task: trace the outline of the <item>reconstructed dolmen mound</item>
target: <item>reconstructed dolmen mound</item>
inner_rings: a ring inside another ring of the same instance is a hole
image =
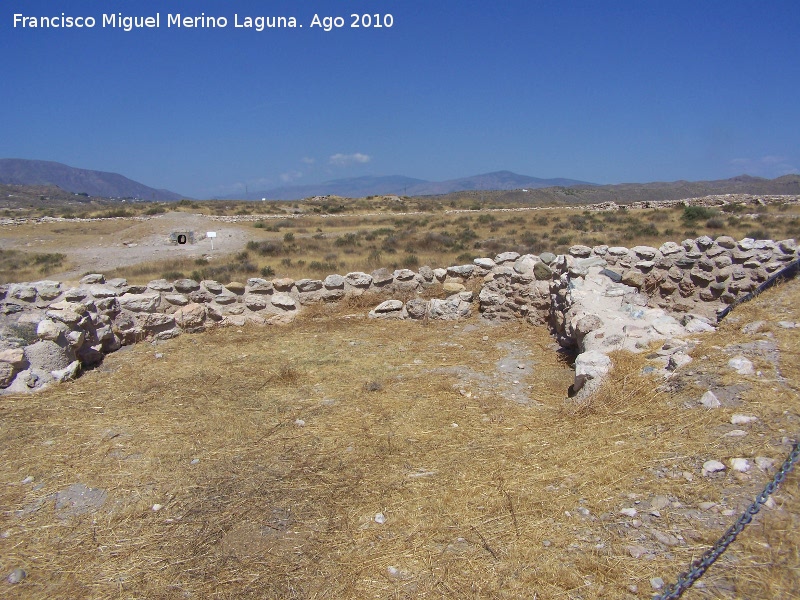
[[[123,279],[106,280],[102,274],[86,275],[77,287],[68,288],[56,280],[0,285],[0,388],[7,392],[23,392],[76,377],[81,369],[99,364],[105,354],[141,340],[166,340],[184,332],[199,333],[211,326],[289,323],[306,305],[368,294],[390,297],[369,312],[372,318],[429,319],[456,319],[469,315],[476,300],[464,284],[470,281],[479,283],[478,309],[485,319],[522,319],[549,326],[562,346],[578,348],[573,390],[586,392],[611,367],[607,353],[617,349],[639,350],[649,347],[651,340],[667,339],[662,349],[667,369],[674,369],[687,361],[685,335],[713,329],[723,308],[758,288],[760,284],[798,260],[796,240],[774,241],[705,236],[677,243],[668,241],[659,247],[572,246],[567,255],[502,253],[493,258],[476,258],[473,264],[437,269],[422,266],[417,272],[407,269],[329,275],[324,280],[248,279],[247,283],[185,280],[155,280],[145,285],[130,285]],[[406,296],[438,284],[450,295],[443,299],[391,300],[393,294]]]

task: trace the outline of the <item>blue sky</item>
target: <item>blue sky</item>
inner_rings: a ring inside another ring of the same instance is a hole
[[[800,2],[792,1],[546,2],[508,0],[496,3],[461,0],[290,0],[147,0],[5,0],[0,7],[0,157],[52,160],[78,167],[118,172],[144,183],[200,198],[361,175],[404,175],[437,181],[503,169],[539,177],[567,177],[600,183],[714,179],[745,173],[767,177],[800,172]],[[29,16],[62,14],[94,17],[99,23],[92,29],[37,29],[14,27],[14,12]],[[129,31],[101,27],[102,14],[118,12],[131,16],[161,15],[161,28]],[[254,30],[234,27],[234,16],[295,16],[303,28]],[[167,28],[167,14],[198,15],[227,17],[226,29]],[[393,16],[392,28],[349,28],[352,12]],[[345,27],[328,32],[310,26],[313,16],[344,16]]]

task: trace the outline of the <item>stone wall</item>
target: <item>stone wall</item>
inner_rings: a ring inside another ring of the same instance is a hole
[[[722,235],[714,240],[706,236],[680,243],[668,242],[659,247],[572,246],[567,255],[502,253],[493,258],[476,258],[473,264],[434,269],[357,272],[315,279],[248,279],[246,283],[184,280],[155,280],[145,285],[130,285],[123,279],[106,280],[102,274],[87,275],[76,288],[54,281],[0,285],[0,389],[12,392],[28,391],[52,382],[75,378],[82,368],[101,363],[104,354],[141,340],[166,340],[183,332],[198,333],[212,326],[289,323],[305,306],[369,293],[389,297],[369,313],[370,318],[457,319],[469,315],[476,298],[464,285],[471,280],[479,282],[478,307],[484,319],[526,319],[532,323],[549,325],[561,345],[572,348],[608,367],[608,360],[595,356],[620,347],[636,350],[657,337],[678,336],[712,326],[717,310],[749,292],[774,273],[797,258],[796,241],[739,240]],[[445,299],[399,301],[391,295],[406,297],[438,283],[447,294]],[[601,374],[602,368],[583,378],[580,357],[576,364],[576,387]]]
[[[729,305],[756,289],[771,276],[798,259],[796,240],[778,241],[745,239],[737,241],[726,235],[714,239],[704,236],[680,243],[668,242],[659,247],[637,246],[633,248],[599,246],[595,247],[573,246],[567,256],[560,256],[555,263],[551,289],[550,324],[560,344],[578,350],[573,391],[578,392],[589,382],[600,379],[612,366],[607,353],[619,349],[637,351],[649,347],[654,340],[665,340],[659,352],[667,372],[672,371],[690,361],[683,338],[714,329],[720,313]]]
[[[369,315],[378,318],[404,317],[452,319],[468,315],[472,296],[461,284],[474,273],[482,272],[478,265],[465,265],[442,269],[421,268],[416,272],[406,269],[391,271],[380,269],[371,273],[353,272],[343,276],[334,274],[322,279],[248,279],[246,283],[232,282],[224,285],[218,282],[183,279],[175,281],[155,280],[145,285],[129,285],[125,279],[106,280],[102,274],[86,275],[75,288],[54,281],[0,285],[0,390],[19,392],[39,388],[51,382],[75,378],[82,368],[98,365],[105,354],[142,340],[166,340],[185,332],[197,334],[212,326],[289,323],[306,305],[368,294],[385,297],[394,294],[406,295],[440,283],[452,296],[446,300],[412,301],[406,305],[397,301],[379,306]]]

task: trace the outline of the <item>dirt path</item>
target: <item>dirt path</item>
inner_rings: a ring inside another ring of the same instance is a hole
[[[111,236],[103,236],[88,246],[72,246],[66,236],[60,251],[67,255],[68,261],[72,266],[70,270],[50,275],[50,279],[69,281],[78,279],[87,272],[103,272],[140,263],[185,257],[200,257],[206,255],[222,255],[241,251],[252,237],[244,228],[214,221],[202,215],[172,212],[144,221],[132,221],[129,227]],[[170,241],[170,234],[176,231],[194,231],[196,243],[176,244]],[[205,237],[207,231],[215,231],[218,235],[213,241]]]

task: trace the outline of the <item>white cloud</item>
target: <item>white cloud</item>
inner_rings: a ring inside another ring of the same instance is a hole
[[[299,171],[292,171],[290,172],[282,173],[280,176],[281,181],[284,183],[288,183],[302,177],[303,173]]]
[[[313,165],[316,161],[314,158],[310,157],[304,157],[300,160],[305,164],[309,165]]]
[[[759,158],[737,158],[730,160],[730,164],[741,170],[741,172],[751,175],[772,178],[788,174],[797,173],[800,171],[796,166],[790,163],[790,158],[784,156],[770,155],[766,155]]]
[[[329,158],[329,164],[340,167],[349,166],[355,164],[362,164],[370,161],[371,157],[365,154],[360,153],[346,154],[336,153]]]

